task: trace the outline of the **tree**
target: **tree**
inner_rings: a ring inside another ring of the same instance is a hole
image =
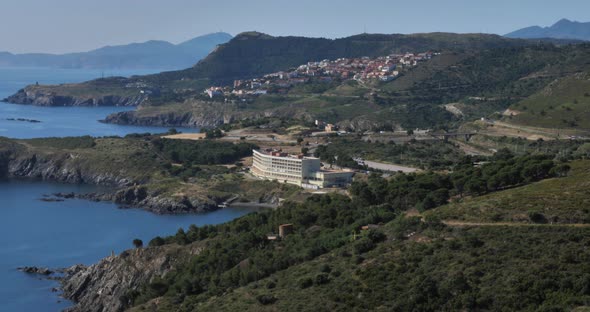
[[[464,186],[465,189],[468,193],[478,195],[486,192],[486,183],[483,179],[474,177],[467,181]]]
[[[297,143],[300,144],[303,142],[303,138],[302,137],[298,137],[297,139]]]
[[[137,239],[137,238],[132,241],[134,242],[132,242],[135,248],[139,248],[138,249],[143,247],[143,241],[141,239]]]

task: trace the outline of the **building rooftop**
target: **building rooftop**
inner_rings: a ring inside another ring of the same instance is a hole
[[[319,158],[313,157],[305,156],[302,154],[289,154],[284,152],[280,149],[263,149],[259,150],[255,150],[258,152],[269,156],[286,158],[295,159],[317,159]]]

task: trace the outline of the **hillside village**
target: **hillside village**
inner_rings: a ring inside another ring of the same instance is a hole
[[[440,53],[427,52],[423,53],[416,53],[394,54],[372,58],[368,57],[354,58],[339,58],[335,60],[325,60],[303,64],[289,71],[283,71],[267,74],[262,77],[244,80],[235,80],[233,87],[212,86],[203,91],[211,98],[222,96],[252,96],[273,93],[286,93],[293,86],[310,82],[330,83],[336,80],[340,81],[355,80],[361,82],[376,80],[384,82],[395,80],[404,70],[415,66],[419,63],[429,60]]]

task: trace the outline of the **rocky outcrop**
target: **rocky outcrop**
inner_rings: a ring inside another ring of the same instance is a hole
[[[47,268],[37,267],[32,267],[24,266],[26,267],[21,267],[17,268],[19,271],[30,274],[35,274],[48,276],[54,273],[55,272]]]
[[[90,184],[114,186],[127,186],[133,183],[128,177],[116,175],[112,173],[99,172],[81,167],[73,158],[74,156],[69,154],[41,155],[33,153],[33,154],[18,155],[6,163],[6,167],[4,171],[4,176],[36,178],[44,180],[78,184],[83,183]],[[3,170],[0,167],[0,174]]]
[[[126,125],[153,126],[176,127],[190,127],[211,128],[236,121],[245,120],[255,120],[263,118],[280,118],[284,117],[310,121],[313,120],[312,116],[299,107],[281,107],[260,111],[245,110],[237,104],[210,102],[195,102],[187,101],[180,110],[171,112],[164,109],[161,114],[155,111],[153,107],[149,109],[149,113],[145,112],[143,108],[139,107],[137,111],[130,111],[114,113],[106,117],[103,122],[108,123]]]
[[[130,187],[111,193],[89,193],[85,194],[65,193],[60,193],[52,194],[58,199],[76,198],[94,201],[107,201],[116,203],[122,208],[138,208],[158,214],[176,214],[199,213],[211,211],[218,209],[218,202],[222,200],[192,198],[184,196],[169,196],[148,190],[145,186]]]
[[[188,112],[182,113],[166,113],[148,116],[142,116],[134,111],[127,111],[125,112],[119,112],[108,115],[102,122],[114,124],[126,125],[147,126],[180,127],[197,127],[212,128],[220,125],[224,123],[225,117],[218,115],[212,115],[195,118],[192,113]]]
[[[140,94],[133,96],[104,95],[95,97],[85,96],[61,95],[49,89],[43,88],[39,88],[35,86],[29,86],[20,90],[15,94],[2,101],[17,104],[28,104],[42,106],[137,106],[144,102],[147,98],[147,96]]]
[[[153,247],[124,251],[118,256],[110,256],[93,265],[88,267],[77,265],[65,270],[64,276],[61,280],[64,297],[76,303],[74,307],[68,308],[68,312],[115,312],[122,311],[130,305],[130,294],[142,286],[147,284],[157,277],[161,277],[181,263],[189,256],[202,252],[202,246],[198,245],[179,246],[173,245],[166,245],[161,247]]]
[[[124,208],[139,208],[158,214],[174,214],[197,213],[216,210],[223,199],[219,198],[182,196],[151,190],[145,185],[149,183],[149,178],[130,178],[123,170],[93,163],[81,156],[74,153],[49,151],[37,152],[28,149],[23,145],[7,140],[0,145],[0,177],[22,177],[75,184],[90,184],[116,187],[118,190],[108,193],[72,194],[54,194],[54,196],[45,196],[39,200],[48,202],[72,198],[77,198],[96,201],[108,201],[113,202]]]

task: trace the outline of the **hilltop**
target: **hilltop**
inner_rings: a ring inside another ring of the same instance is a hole
[[[81,68],[102,69],[151,69],[170,70],[186,68],[193,65],[198,61],[209,54],[217,45],[225,43],[233,37],[229,34],[220,32],[196,37],[187,41],[177,44],[159,40],[153,40],[141,43],[133,43],[125,45],[107,46],[91,51],[57,55],[40,53],[14,54],[4,52],[0,53],[0,66],[21,67]]]

